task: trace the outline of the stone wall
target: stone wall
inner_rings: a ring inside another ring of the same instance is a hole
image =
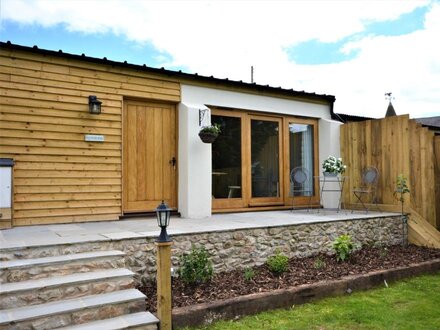
[[[342,234],[350,234],[355,242],[360,245],[371,244],[379,244],[390,245],[402,243],[402,223],[399,216],[353,220],[337,221],[264,228],[248,229],[240,229],[228,231],[178,235],[173,235],[172,263],[174,268],[178,268],[178,261],[181,254],[190,250],[192,245],[205,247],[211,255],[214,266],[215,272],[264,264],[267,258],[278,249],[290,257],[300,257],[309,256],[319,252],[332,253],[331,244],[335,238]],[[125,260],[126,266],[136,273],[136,280],[140,281],[144,278],[151,278],[155,276],[155,237],[141,238],[52,246],[30,248],[6,252],[10,256],[5,255],[6,259],[29,258],[102,250],[120,250],[126,253]]]

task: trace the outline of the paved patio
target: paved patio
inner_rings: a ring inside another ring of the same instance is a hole
[[[115,221],[96,222],[18,227],[4,230],[0,230],[0,249],[16,248],[38,246],[45,246],[86,242],[117,240],[121,239],[158,236],[159,230],[155,217],[142,217]],[[366,214],[362,211],[351,212],[343,210],[339,212],[326,210],[314,211],[299,210],[301,211],[274,211],[221,214],[215,214],[208,218],[197,219],[172,217],[168,231],[169,235],[208,232],[214,232],[249,228],[272,227],[300,224],[375,218],[396,215],[395,213],[381,212],[370,212]]]

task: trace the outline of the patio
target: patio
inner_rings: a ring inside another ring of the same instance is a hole
[[[160,232],[154,217],[141,217],[116,221],[94,222],[70,224],[43,225],[19,227],[0,231],[0,250],[47,246],[79,243],[112,241],[125,239],[146,238],[154,238]],[[384,212],[368,212],[343,210],[338,212],[331,210],[298,210],[293,212],[286,211],[245,212],[241,213],[215,214],[208,218],[197,219],[181,218],[176,216],[172,217],[168,232],[171,236],[176,235],[229,231],[240,229],[249,229],[279,227],[304,224],[323,223],[338,221],[359,220],[383,217],[396,216],[396,213]]]

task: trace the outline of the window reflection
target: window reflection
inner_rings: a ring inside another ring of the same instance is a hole
[[[241,177],[241,118],[222,116],[216,115],[212,115],[211,120],[212,124],[218,124],[221,128],[221,132],[218,137],[212,145],[212,194],[213,198],[242,198]]]
[[[252,197],[280,197],[279,172],[279,122],[258,120],[251,120],[251,164],[252,186]]]
[[[313,125],[303,124],[289,123],[289,137],[290,159],[290,191],[295,196],[308,196],[313,195],[313,170],[314,166],[313,159],[314,150],[313,135]],[[305,181],[299,179],[300,183],[292,179],[294,172],[300,170],[308,177]]]

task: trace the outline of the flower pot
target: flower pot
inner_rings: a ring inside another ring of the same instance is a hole
[[[337,177],[338,175],[338,173],[336,172],[323,172],[323,175],[326,177]]]
[[[216,139],[218,135],[218,134],[213,133],[209,132],[205,132],[201,131],[199,133],[199,137],[200,137],[203,143],[213,143]]]

